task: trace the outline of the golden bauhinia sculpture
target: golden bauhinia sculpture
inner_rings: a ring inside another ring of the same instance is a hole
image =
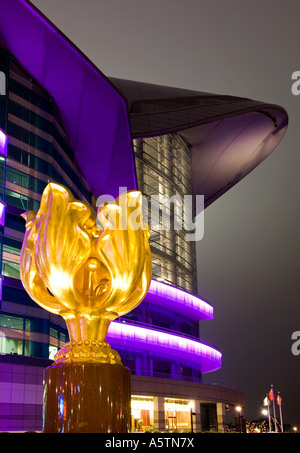
[[[142,221],[142,197],[140,192],[136,191],[123,192],[114,203],[107,203],[99,207],[96,216],[88,205],[74,198],[69,190],[57,183],[49,183],[44,190],[38,212],[29,211],[23,214],[26,221],[26,229],[20,259],[20,272],[23,286],[34,301],[46,310],[59,315],[65,319],[69,333],[70,340],[55,356],[55,363],[64,362],[70,363],[80,361],[121,364],[120,356],[106,341],[107,330],[111,321],[133,310],[143,299],[148,291],[152,274],[151,254],[149,243],[149,227]]]

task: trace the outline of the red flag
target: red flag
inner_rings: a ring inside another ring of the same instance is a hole
[[[272,401],[274,400],[274,395],[273,388],[271,388],[268,395],[271,402]]]
[[[280,406],[282,405],[282,399],[280,395],[278,393],[277,398],[277,405]]]

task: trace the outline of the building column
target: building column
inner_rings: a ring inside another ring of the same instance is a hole
[[[200,402],[199,400],[195,400],[195,414],[195,432],[200,432],[201,430],[201,419],[200,406]]]
[[[152,376],[150,366],[150,361],[149,357],[147,353],[144,353],[141,359],[141,371],[147,375],[150,376]]]
[[[135,362],[135,374],[138,375],[142,375],[142,358],[140,357],[136,357]]]
[[[171,371],[172,379],[179,380],[181,379],[181,373],[180,366],[177,361],[176,363],[171,363]]]
[[[153,399],[154,405],[154,412],[153,416],[154,422],[154,429],[156,429],[160,431],[164,431],[165,429],[165,420],[164,401],[164,397],[159,396],[155,396]]]
[[[222,432],[226,431],[225,414],[226,416],[225,404],[223,403],[218,403],[216,404],[217,414],[217,429]]]

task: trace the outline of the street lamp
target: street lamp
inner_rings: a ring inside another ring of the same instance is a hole
[[[241,415],[242,407],[240,406],[236,406],[236,411],[238,412],[239,420],[239,430],[240,434],[242,432],[241,419]]]
[[[267,433],[267,424],[266,420],[268,416],[268,410],[264,409],[262,411],[263,416],[264,414],[265,420],[265,430]]]
[[[194,403],[195,402],[191,401],[189,403],[191,418],[191,431],[193,434],[193,415],[197,415],[195,414],[197,413],[193,412],[194,408]]]

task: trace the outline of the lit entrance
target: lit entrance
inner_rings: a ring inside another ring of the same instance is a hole
[[[165,398],[164,411],[165,409],[165,428],[170,430],[179,429],[191,429],[191,410],[190,408],[191,400],[180,399],[172,398]]]
[[[150,429],[154,427],[153,414],[154,405],[153,401],[153,397],[141,396],[132,396],[131,401],[131,431],[144,431]]]

